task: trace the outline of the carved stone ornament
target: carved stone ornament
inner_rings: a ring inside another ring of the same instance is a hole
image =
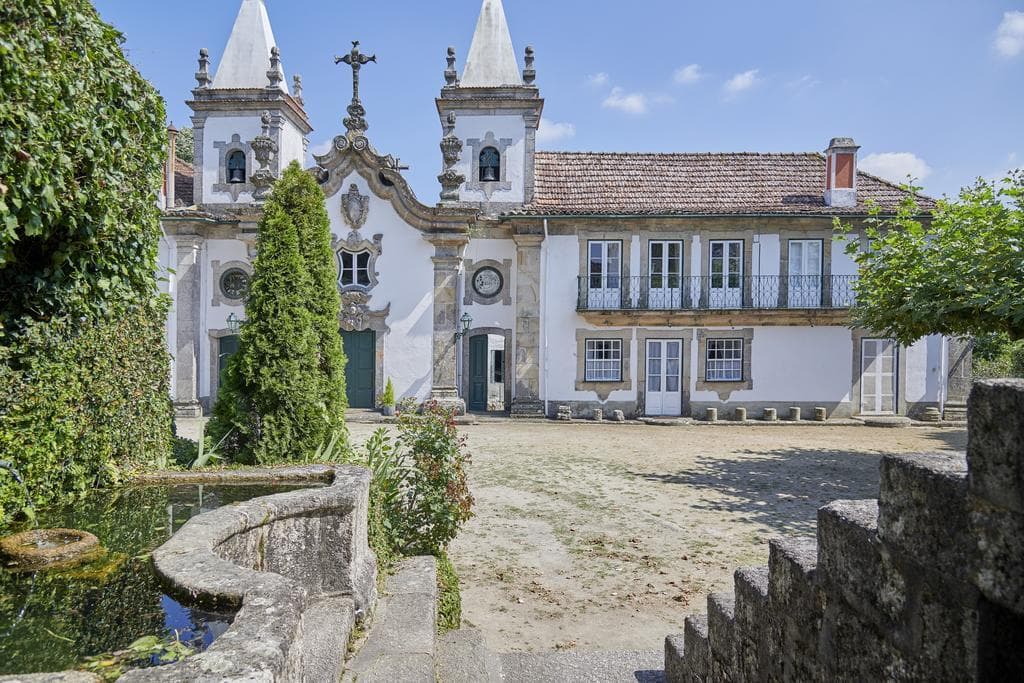
[[[350,331],[357,331],[366,329],[369,319],[369,303],[370,297],[367,293],[358,291],[350,291],[341,293],[341,317],[340,321],[343,329]]]
[[[454,168],[458,161],[463,148],[463,143],[455,134],[456,114],[452,112],[448,114],[445,126],[445,134],[440,144],[443,157],[444,168],[442,174],[437,177],[443,188],[440,195],[442,202],[459,201],[459,188],[465,180],[465,176],[457,172]]]
[[[353,48],[349,54],[335,58],[335,64],[344,63],[350,66],[353,72],[353,95],[351,103],[347,109],[349,116],[344,119],[344,124],[349,133],[356,134],[363,134],[369,128],[365,118],[366,111],[361,102],[359,95],[360,73],[361,67],[371,62],[376,63],[376,55],[368,56],[359,51],[359,41],[352,41]]]
[[[370,201],[370,197],[361,195],[356,184],[352,183],[347,194],[342,195],[341,201],[343,218],[353,231],[358,231],[365,223],[367,219]]]
[[[204,48],[199,51],[199,67],[195,75],[198,85],[197,89],[201,90],[209,88],[212,84],[212,80],[209,75],[209,51]]]
[[[447,52],[447,68],[444,74],[447,87],[459,86],[459,80],[456,68],[456,51],[454,47],[448,47]]]
[[[251,175],[250,182],[255,187],[254,200],[261,201],[268,196],[271,188],[276,179],[273,173],[269,168],[269,164],[278,151],[278,145],[269,135],[269,130],[271,119],[269,112],[265,111],[261,117],[262,125],[262,133],[250,142],[250,147],[253,151],[254,157],[260,163],[260,168]]]

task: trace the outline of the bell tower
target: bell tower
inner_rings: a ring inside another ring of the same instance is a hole
[[[536,138],[544,103],[535,84],[534,53],[531,47],[525,49],[524,68],[520,71],[501,0],[484,0],[462,77],[457,72],[455,47],[448,48],[445,84],[436,102],[445,136],[441,143],[444,163],[439,180],[442,186],[441,203],[480,208],[485,214],[492,215],[530,203],[534,192],[534,162]]]
[[[273,181],[292,160],[304,161],[311,127],[302,102],[301,76],[295,75],[290,92],[264,0],[242,0],[238,15],[214,76],[210,76],[210,58],[207,49],[200,50],[196,87],[189,105],[194,113],[192,119],[195,136],[195,202],[199,205],[226,207],[250,204],[264,198]]]

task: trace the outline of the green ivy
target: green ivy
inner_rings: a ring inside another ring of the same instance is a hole
[[[121,34],[101,20],[89,0],[5,0],[0,11],[0,291],[4,293],[0,311],[0,344],[4,335],[18,334],[34,321],[49,321],[56,318],[110,318],[152,299],[159,236],[157,193],[160,186],[165,137],[163,100],[123,55]]]

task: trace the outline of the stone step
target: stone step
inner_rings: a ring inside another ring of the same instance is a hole
[[[704,615],[692,615],[685,618],[683,634],[666,637],[665,647],[665,679],[667,683],[689,683],[708,679],[710,668],[710,655],[708,633],[708,618]]]
[[[663,652],[656,651],[605,651],[597,652],[575,651],[551,653],[510,653],[501,655],[502,680],[511,683],[659,683],[664,680],[663,665]]]
[[[477,629],[466,628],[448,632],[440,638],[437,644],[436,668],[437,680],[446,683],[500,683],[502,679],[501,656],[487,648],[482,632]]]
[[[302,634],[300,655],[304,676],[309,680],[338,681],[343,672],[346,651],[355,620],[355,604],[350,596],[334,595],[325,595],[318,598],[303,611],[300,622],[300,630]]]
[[[768,647],[769,639],[768,625],[769,621],[768,586],[769,571],[767,567],[749,567],[737,569],[734,575],[735,603],[735,642],[737,662],[745,680],[757,680],[762,678],[761,672],[766,671],[770,660]]]
[[[818,549],[816,540],[811,537],[788,537],[771,540],[769,546],[769,608],[771,612],[769,641],[772,672],[777,679],[794,681],[814,679],[814,669],[807,664],[816,660],[823,608],[822,595],[817,579],[817,565]]]
[[[969,526],[967,466],[965,454],[911,454],[885,456],[881,463],[878,534],[882,540],[913,558],[925,568],[937,570],[951,577],[966,580],[970,575],[969,550],[975,545]]]
[[[395,574],[388,578],[384,593],[380,598],[365,642],[348,664],[343,680],[349,683],[432,683],[435,679],[434,662],[437,621],[436,611],[438,594],[435,557],[417,557],[405,560],[399,566]]]
[[[710,655],[710,680],[732,680],[737,671],[735,620],[735,599],[732,594],[718,593],[710,593],[707,600],[708,632]]]

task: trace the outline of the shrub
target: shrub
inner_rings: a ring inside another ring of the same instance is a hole
[[[395,394],[392,379],[388,378],[385,389],[380,398],[380,404],[384,407],[395,407]]]
[[[455,568],[446,552],[442,552],[437,555],[437,579],[439,596],[438,603],[438,630],[441,635],[447,631],[456,630],[460,627],[462,614],[459,580]]]

